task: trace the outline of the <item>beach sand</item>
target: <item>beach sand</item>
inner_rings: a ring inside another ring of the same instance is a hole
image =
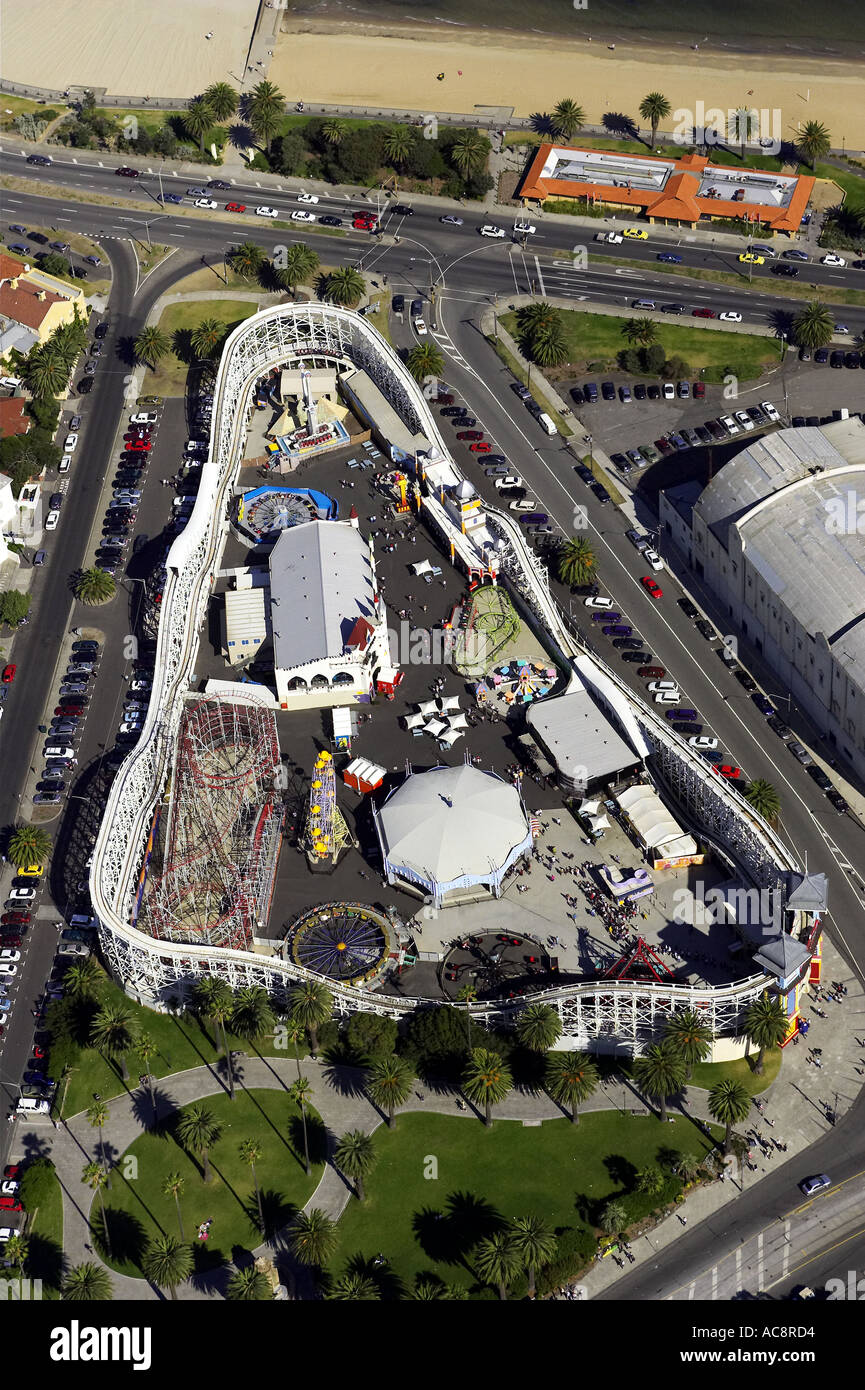
[[[588,124],[599,125],[607,112],[637,117],[638,102],[649,91],[662,89],[675,111],[717,107],[734,111],[743,105],[780,111],[780,139],[793,141],[800,123],[815,119],[827,125],[834,145],[856,151],[865,149],[865,99],[861,65],[840,60],[801,61],[765,54],[739,58],[702,51],[684,57],[641,42],[639,46],[617,43],[614,52],[601,43],[570,42],[550,36],[508,36],[468,30],[431,32],[427,26],[372,25],[286,16],[268,76],[292,99],[370,109],[391,108],[419,113],[471,113],[477,106],[512,108],[518,117],[550,111],[560,97],[572,97],[586,109]],[[661,125],[673,130],[672,117]]]

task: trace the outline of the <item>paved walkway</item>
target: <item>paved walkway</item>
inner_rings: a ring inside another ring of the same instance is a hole
[[[806,999],[803,1012],[813,1023],[808,1039],[786,1049],[782,1071],[767,1095],[762,1117],[755,1107],[742,1129],[752,1126],[768,1140],[787,1144],[786,1154],[775,1150],[763,1158],[754,1144],[755,1171],[745,1171],[743,1186],[752,1187],[773,1161],[788,1164],[830,1128],[826,1108],[834,1108],[839,1121],[853,1102],[865,1076],[865,992],[829,942],[824,940],[824,980],[841,980],[850,990],[842,1004],[822,1001],[823,1019]],[[36,1122],[16,1135],[15,1157],[37,1150],[51,1155],[63,1190],[64,1252],[70,1266],[95,1259],[88,1217],[92,1194],[81,1183],[81,1169],[96,1154],[97,1135],[82,1112],[54,1131]],[[384,1121],[360,1089],[361,1071],[308,1058],[300,1066],[312,1084],[314,1104],[326,1125],[329,1155],[341,1135],[351,1128],[374,1132]],[[172,1075],[159,1081],[157,1117],[204,1097],[227,1092],[225,1083],[210,1065]],[[104,1139],[112,1151],[122,1154],[143,1132],[141,1091],[112,1099]],[[297,1074],[294,1058],[244,1058],[244,1086],[250,1089],[288,1089]],[[564,1111],[545,1095],[514,1091],[495,1112],[495,1118],[530,1123],[561,1118]],[[686,1210],[691,1225],[711,1215],[743,1190],[733,1169],[726,1179],[700,1187],[688,1196]],[[477,1110],[460,1111],[455,1091],[435,1091],[420,1081],[398,1114],[420,1111],[451,1116],[479,1124]],[[581,1114],[614,1108],[644,1113],[648,1107],[629,1081],[618,1079],[607,1082],[581,1109]],[[321,1207],[336,1221],[352,1198],[347,1184],[329,1162],[306,1208]],[[128,1300],[157,1299],[163,1296],[145,1281],[111,1273],[116,1298]],[[710,1120],[706,1090],[688,1087],[681,1105],[669,1108],[704,1123]],[[620,1272],[609,1261],[593,1266],[583,1281],[591,1297],[616,1280]],[[653,1247],[662,1248],[683,1232],[675,1216],[669,1216],[652,1231]],[[196,1300],[220,1298],[218,1290],[186,1284],[179,1291],[179,1298]],[[285,1247],[280,1235],[252,1252],[284,1261]],[[822,1048],[821,1070],[808,1060],[813,1044]]]

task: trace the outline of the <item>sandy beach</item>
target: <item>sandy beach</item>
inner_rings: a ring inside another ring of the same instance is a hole
[[[852,62],[821,59],[804,62],[762,54],[732,62],[730,56],[701,51],[685,57],[657,47],[616,43],[615,51],[593,42],[572,43],[548,36],[507,36],[463,29],[453,32],[420,26],[376,25],[286,16],[268,76],[294,100],[370,108],[403,108],[407,111],[470,113],[478,106],[512,107],[518,117],[550,111],[558,99],[569,95],[585,107],[589,124],[600,124],[606,112],[636,116],[639,101],[648,91],[662,89],[675,111],[717,107],[725,111],[745,105],[780,111],[780,138],[794,139],[800,122],[817,119],[828,127],[834,144],[854,151],[865,149],[865,102],[861,66]]]

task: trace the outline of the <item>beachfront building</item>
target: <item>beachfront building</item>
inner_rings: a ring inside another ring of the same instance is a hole
[[[865,423],[853,417],[816,427],[783,430],[756,438],[724,466],[705,488],[689,482],[661,492],[658,503],[663,538],[676,546],[700,580],[712,591],[724,615],[722,631],[737,633],[749,641],[777,676],[777,691],[791,697],[861,777],[865,777],[865,526],[860,501],[865,491]]]
[[[772,232],[796,233],[802,223],[815,181],[811,176],[786,176],[772,172],[712,165],[707,157],[688,152],[679,158],[629,154],[541,144],[519,188],[518,195],[526,203],[543,203],[550,199],[603,205],[631,217],[645,216],[649,222],[696,227],[700,222],[721,218],[741,219]]]
[[[4,253],[0,255],[0,356],[14,348],[25,353],[38,343],[45,343],[59,326],[74,321],[76,307],[86,322],[87,310],[84,291]]]

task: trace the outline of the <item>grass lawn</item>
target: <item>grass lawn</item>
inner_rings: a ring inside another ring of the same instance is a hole
[[[759,1095],[775,1081],[781,1069],[782,1055],[780,1048],[765,1052],[763,1075],[757,1075],[753,1070],[757,1054],[753,1053],[750,1059],[743,1058],[723,1063],[704,1063],[694,1066],[691,1084],[695,1086],[710,1089],[721,1080],[727,1079],[739,1082],[746,1087],[750,1095]]]
[[[704,369],[705,381],[720,381],[729,369],[742,381],[759,377],[765,364],[777,362],[779,354],[777,340],[755,335],[725,333],[677,324],[659,323],[657,341],[663,346],[668,356],[681,356],[693,371]],[[614,369],[618,352],[629,345],[621,332],[626,320],[601,314],[564,310],[562,316],[570,364],[580,369],[588,362],[603,361]],[[501,320],[505,328],[519,341],[516,313],[506,313]]]
[[[180,1172],[186,1183],[180,1202],[185,1239],[194,1245],[199,1269],[231,1260],[237,1247],[250,1250],[262,1243],[251,1168],[239,1157],[239,1144],[247,1137],[260,1141],[263,1152],[256,1166],[266,1226],[271,1233],[280,1229],[304,1206],[321,1177],[321,1164],[314,1164],[311,1176],[306,1178],[298,1109],[283,1091],[258,1090],[250,1092],[239,1091],[234,1103],[226,1096],[207,1097],[205,1103],[223,1129],[210,1154],[212,1177],[205,1185],[198,1159],[190,1157],[168,1130],[161,1134],[145,1133],[128,1148],[111,1173],[112,1189],[104,1194],[113,1255],[105,1261],[120,1273],[141,1277],[139,1260],[146,1241],[160,1231],[180,1235],[174,1198],[162,1196],[161,1185],[168,1172]],[[311,1157],[316,1139],[324,1133],[317,1115],[307,1108]],[[210,1238],[206,1244],[196,1241],[197,1226],[213,1217]],[[94,1193],[90,1216],[100,1230],[99,1197]],[[89,1194],[82,1185],[81,1201],[86,1206]]]
[[[63,1252],[63,1224],[62,1193],[59,1180],[55,1175],[51,1184],[48,1197],[38,1207],[34,1221],[26,1231],[30,1242],[27,1272],[29,1277],[42,1279],[43,1284],[43,1298],[58,1300],[62,1278]]]
[[[128,1008],[136,1031],[147,1033],[156,1043],[158,1050],[148,1062],[148,1071],[157,1078],[214,1062],[218,1054],[214,1038],[194,1017],[185,1015],[178,1017],[152,1011],[126,997],[116,985],[106,977],[100,990],[100,1000]],[[88,1107],[96,1091],[107,1101],[127,1089],[117,1069],[103,1058],[95,1049],[83,1048],[80,1053],[69,1082],[63,1116],[68,1119]],[[294,1058],[294,1048],[277,1047],[273,1037],[263,1038],[255,1048],[228,1031],[229,1048],[270,1056]],[[129,1053],[127,1063],[133,1082],[144,1069],[144,1064],[135,1053]],[[49,1074],[59,1081],[59,1072],[49,1066]],[[306,1055],[302,1043],[299,1055]],[[235,1067],[238,1077],[243,1074]]]
[[[171,336],[176,332],[190,331],[205,319],[213,318],[225,323],[229,331],[258,310],[259,304],[253,301],[215,299],[185,302],[166,306],[159,321],[159,327]],[[173,352],[160,361],[155,372],[148,368],[140,394],[155,394],[168,397],[185,395],[190,365]]]
[[[10,95],[3,92],[0,96],[0,129],[5,130],[14,129],[15,118],[24,114],[32,113],[43,115],[45,111],[53,110],[59,113],[65,111],[66,103],[62,98],[57,103],[45,102]]]
[[[845,191],[844,206],[847,209],[860,212],[865,211],[865,179],[861,176],[834,166],[818,163],[816,169],[817,178],[831,180]],[[806,172],[811,173],[810,169],[805,168]]]
[[[453,1214],[452,1204],[483,1203],[505,1220],[534,1213],[552,1226],[592,1232],[599,1209],[609,1197],[631,1186],[635,1171],[658,1162],[659,1151],[669,1148],[702,1158],[710,1147],[693,1123],[681,1117],[663,1127],[655,1117],[635,1118],[615,1111],[586,1115],[575,1128],[569,1119],[544,1122],[540,1127],[525,1127],[518,1122],[496,1121],[490,1129],[462,1118],[414,1114],[399,1117],[392,1132],[381,1126],[374,1134],[378,1160],[366,1184],[367,1196],[363,1204],[352,1199],[339,1222],[340,1242],[328,1271],[337,1278],[356,1257],[367,1261],[382,1253],[394,1278],[410,1289],[418,1275],[432,1274],[447,1283],[462,1284],[475,1297],[496,1297],[477,1282],[466,1254],[488,1224],[474,1219],[475,1233],[468,1237]]]

